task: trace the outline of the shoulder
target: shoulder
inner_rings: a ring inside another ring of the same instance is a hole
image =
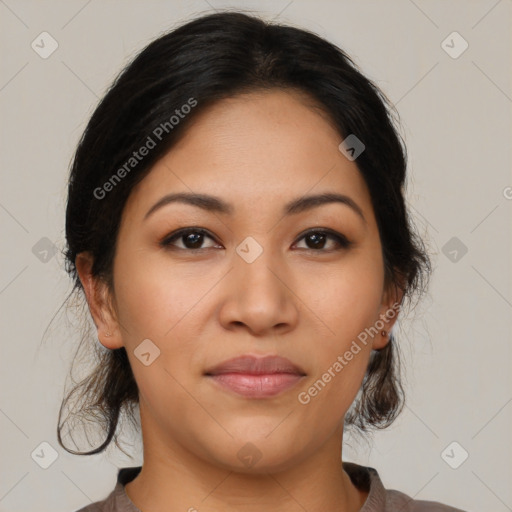
[[[136,467],[119,468],[117,480],[115,487],[105,500],[97,501],[75,511],[73,512],[140,512],[138,508],[131,502],[125,491],[124,486],[129,482],[135,478],[142,468],[140,466]]]
[[[416,500],[404,493],[397,490],[389,489],[385,488],[376,469],[359,465],[353,463],[343,462],[343,467],[350,477],[354,485],[360,489],[368,493],[367,499],[360,512],[466,512],[462,510],[436,501]]]
[[[116,512],[122,509],[117,508],[115,504],[116,501],[115,496],[116,493],[114,489],[106,499],[92,503],[86,506],[75,511],[76,512]]]
[[[103,512],[112,511],[112,508],[108,505],[107,500],[102,500],[104,501],[99,501],[86,506],[75,511],[76,512]]]
[[[405,512],[466,512],[462,510],[436,501],[416,500],[401,492],[396,490],[385,490],[386,500],[386,507],[383,512],[398,510]]]

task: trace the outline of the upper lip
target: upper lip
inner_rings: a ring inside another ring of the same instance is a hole
[[[282,373],[287,373],[301,375],[306,375],[303,369],[296,365],[286,358],[279,356],[270,356],[258,357],[250,355],[244,355],[227,360],[209,369],[204,373],[207,375],[218,375],[228,373],[238,373],[260,375]]]

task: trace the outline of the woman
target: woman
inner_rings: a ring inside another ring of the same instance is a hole
[[[362,75],[344,52],[314,34],[291,27],[272,25],[241,13],[219,13],[198,18],[155,40],[122,72],[93,114],[77,150],[71,170],[66,218],[67,262],[77,293],[85,295],[101,345],[99,366],[62,403],[58,431],[59,441],[70,453],[97,454],[117,439],[119,418],[139,412],[145,460],[141,467],[119,469],[117,486],[107,498],[80,510],[124,511],[337,510],[348,512],[417,511],[456,511],[437,502],[414,500],[399,491],[385,490],[376,470],[342,461],[343,431],[350,425],[362,431],[386,427],[396,418],[403,404],[392,329],[404,302],[423,290],[430,270],[428,257],[409,224],[403,194],[406,167],[405,150],[392,120],[385,96]],[[78,417],[97,419],[105,429],[105,441],[89,452],[75,452],[63,445],[63,430],[74,436],[62,411],[79,396]]]

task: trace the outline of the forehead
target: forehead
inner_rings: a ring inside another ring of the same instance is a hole
[[[326,114],[319,109],[309,97],[295,91],[273,90],[242,95],[220,101],[199,114],[176,145],[160,160],[134,190],[131,198],[141,209],[148,208],[165,194],[171,192],[189,192],[206,193],[226,198],[236,210],[277,206],[307,194],[333,192],[350,195],[363,209],[371,208],[367,187],[355,162],[347,159],[338,149],[342,138]]]

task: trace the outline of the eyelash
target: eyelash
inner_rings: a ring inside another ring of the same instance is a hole
[[[196,249],[184,248],[173,246],[173,242],[191,233],[203,235],[208,237],[215,241],[215,238],[206,230],[202,228],[196,228],[190,227],[180,229],[163,238],[159,244],[162,248],[173,250],[194,252],[198,252],[212,248],[200,248]],[[344,235],[328,229],[322,228],[317,228],[308,231],[302,234],[295,243],[313,234],[324,235],[335,240],[338,245],[338,247],[334,249],[318,249],[310,248],[300,249],[312,252],[331,252],[350,248],[354,243],[350,241]]]

